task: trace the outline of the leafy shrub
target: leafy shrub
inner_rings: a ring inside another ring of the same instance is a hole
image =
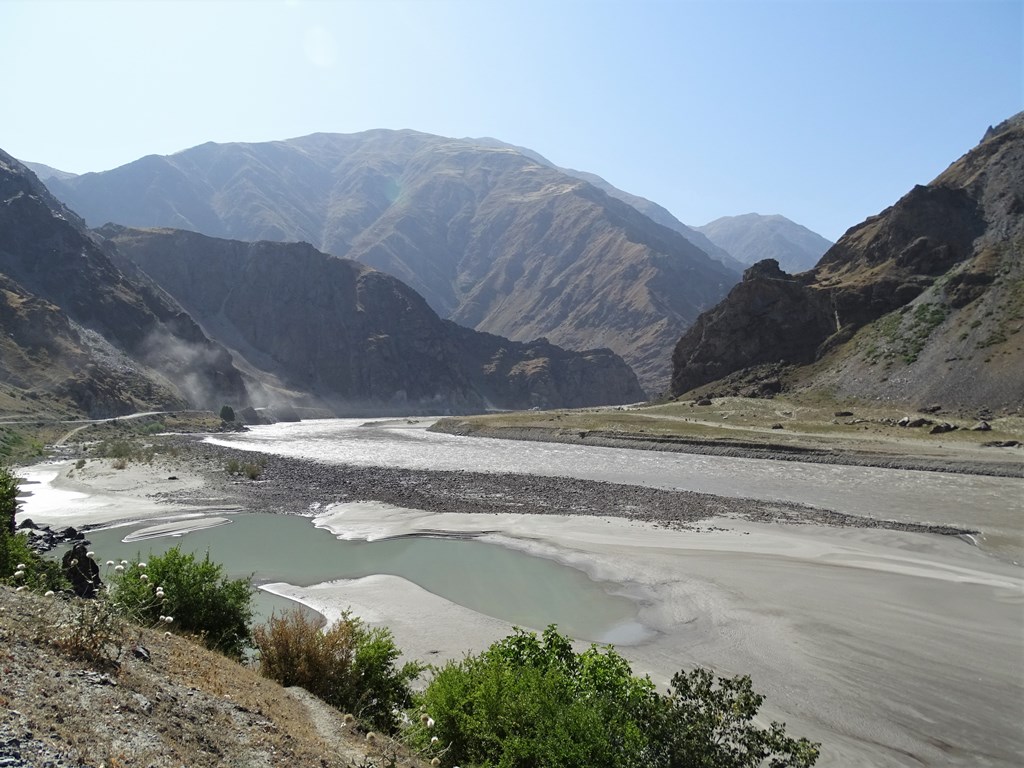
[[[250,623],[253,615],[251,578],[229,580],[223,573],[223,566],[211,561],[208,552],[201,561],[195,555],[182,553],[178,546],[163,554],[152,556],[148,562],[130,563],[112,578],[115,599],[132,619],[142,624],[156,625],[165,622],[171,630],[200,635],[207,647],[238,659],[251,644]],[[157,599],[158,589],[164,592],[163,599]]]
[[[220,419],[225,422],[235,422],[235,413],[232,407],[226,404],[221,407],[219,414]]]
[[[0,466],[0,582],[40,592],[63,589],[66,582],[57,563],[41,557],[30,548],[26,534],[17,533],[15,529],[15,517],[19,503],[17,499],[18,481],[8,468]]]
[[[766,762],[773,768],[808,768],[818,759],[817,745],[787,737],[781,724],[773,723],[768,730],[760,730],[751,722],[764,698],[752,691],[749,678],[719,679],[716,687],[709,671],[680,672],[673,679],[673,692],[666,696],[657,695],[650,680],[633,676],[627,662],[612,649],[602,651],[594,646],[577,655],[568,640],[551,626],[540,637],[519,630],[478,655],[447,664],[437,672],[422,695],[423,718],[410,729],[409,740],[427,753],[446,761],[489,768],[587,768],[595,766],[642,768],[754,768]]]
[[[429,751],[431,738],[436,736],[452,761],[507,768],[616,766],[654,766],[654,746],[647,728],[657,714],[658,698],[650,679],[633,677],[627,662],[612,649],[602,651],[593,646],[579,655],[573,651],[570,641],[551,626],[540,637],[521,631],[496,643],[480,655],[449,663],[437,672],[421,697],[433,727],[417,729],[412,738]]]
[[[665,751],[663,764],[671,768],[709,767],[756,768],[768,760],[771,768],[803,768],[814,765],[818,756],[818,746],[805,739],[794,739],[786,735],[782,724],[773,721],[766,731],[757,727],[752,723],[765,697],[753,691],[749,676],[718,678],[716,685],[711,671],[699,668],[689,673],[679,672],[672,679],[671,693],[663,698],[657,726]]]
[[[398,669],[396,662],[400,654],[388,629],[369,628],[358,618],[346,613],[329,628],[321,629],[320,622],[300,610],[293,610],[281,616],[273,615],[267,623],[254,629],[255,645],[259,652],[260,673],[286,686],[301,686],[340,710],[352,713],[382,731],[393,732],[397,726],[396,710],[409,706],[411,699],[410,683],[423,671],[419,664],[408,662]]]

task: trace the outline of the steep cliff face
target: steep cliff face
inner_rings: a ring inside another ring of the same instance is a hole
[[[254,243],[218,239],[180,230],[138,230],[110,227],[101,230],[117,247],[194,315],[209,333],[233,350],[252,375],[295,393],[305,393],[341,413],[382,412],[465,412],[496,408],[553,407],[627,402],[643,398],[635,377],[622,360],[610,352],[581,354],[541,343],[521,344],[465,329],[440,319],[419,295],[397,279],[359,263],[322,254],[308,244]]]
[[[30,171],[8,155],[0,151],[0,268],[6,351],[0,373],[6,380],[19,380],[19,388],[60,398],[70,398],[75,406],[93,415],[112,415],[147,406],[180,407],[188,402],[209,407],[225,400],[245,401],[245,387],[226,350],[212,343],[183,311],[161,294],[127,279],[88,232],[78,217],[54,199]]]
[[[109,172],[49,181],[53,190],[96,227],[109,221],[137,227],[174,227],[237,240],[305,241],[330,254],[358,260],[394,275],[420,293],[441,317],[516,340],[544,337],[574,350],[609,346],[628,361],[649,391],[661,391],[667,385],[669,352],[682,331],[702,310],[714,305],[737,279],[739,273],[713,260],[672,227],[662,226],[598,186],[556,168],[534,154],[495,142],[450,139],[411,131],[376,131],[353,135],[321,134],[266,144],[206,144],[166,157],[150,156]]]
[[[1024,398],[1024,335],[1020,334],[1024,321],[1024,116],[1018,115],[987,132],[983,141],[927,186],[917,186],[893,206],[848,231],[814,269],[790,278],[771,265],[757,265],[720,305],[704,315],[680,340],[673,355],[673,393],[678,394],[751,366],[771,362],[805,366],[789,372],[790,385],[826,388],[840,395],[922,403],[936,401],[963,407],[1017,407]]]

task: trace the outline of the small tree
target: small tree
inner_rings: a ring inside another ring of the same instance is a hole
[[[223,422],[231,422],[235,421],[235,413],[232,407],[226,404],[220,408],[219,416]]]

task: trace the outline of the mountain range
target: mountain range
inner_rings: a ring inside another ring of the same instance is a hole
[[[609,350],[570,352],[545,341],[518,343],[442,321],[415,292],[394,278],[355,262],[329,257],[306,244],[236,243],[181,232],[133,233],[115,227],[103,234],[90,231],[77,215],[53,197],[29,169],[10,156],[0,152],[0,375],[0,404],[7,413],[28,412],[34,400],[54,411],[104,417],[145,409],[278,402],[325,407],[339,413],[480,411],[486,408],[563,407],[634,401],[644,397],[633,372]],[[152,275],[118,249],[117,239],[144,262],[144,242],[161,243],[168,263],[147,263]],[[191,293],[173,280],[178,274]]]
[[[695,390],[755,393],[784,387],[813,389],[833,395],[966,408],[1020,408],[1024,394],[1024,112],[988,130],[980,143],[927,185],[917,186],[892,206],[852,228],[809,271],[789,276],[774,259],[755,263],[721,303],[701,316],[675,346],[672,391],[676,396]]]
[[[570,349],[611,348],[629,362],[648,392],[661,392],[668,386],[671,350],[681,333],[702,311],[714,305],[739,278],[738,270],[712,258],[686,238],[704,239],[661,209],[663,225],[633,207],[643,199],[619,193],[597,177],[558,169],[537,155],[493,140],[457,140],[410,131],[375,130],[353,135],[321,134],[262,144],[205,144],[168,156],[149,156],[110,171],[71,177],[51,173],[46,180],[53,192],[95,227],[109,222],[135,227],[169,227],[238,240],[306,241],[328,254],[360,261],[399,278],[423,296],[439,315],[468,327],[522,341],[544,338]]]

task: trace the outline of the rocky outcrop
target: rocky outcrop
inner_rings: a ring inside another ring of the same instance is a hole
[[[787,363],[795,367],[788,377],[791,386],[822,388],[839,395],[969,407],[1017,408],[1024,399],[1024,355],[1021,343],[1024,311],[1024,113],[996,127],[973,149],[927,186],[917,186],[893,206],[848,231],[811,271],[790,278],[770,263],[756,265],[722,303],[700,317],[675,347],[672,392],[676,395],[761,363]]]
[[[107,416],[153,406],[180,407],[188,403],[211,406],[226,399],[245,400],[243,380],[224,349],[210,342],[191,318],[163,294],[129,279],[111,262],[111,254],[92,238],[79,218],[55,199],[27,168],[0,150],[0,314],[5,332],[0,344],[5,354],[0,366],[0,378],[18,388],[66,402],[93,416]]]
[[[65,179],[50,177],[51,188],[95,227],[111,221],[135,227],[174,227],[239,240],[307,241],[323,252],[360,261],[395,276],[420,293],[440,316],[473,328],[520,341],[543,337],[570,349],[610,348],[627,360],[649,391],[662,391],[669,381],[668,354],[681,333],[702,311],[720,300],[739,274],[712,259],[671,226],[656,223],[623,200],[636,200],[594,177],[579,178],[551,165],[533,153],[496,142],[451,139],[416,132],[375,130],[353,135],[321,134],[266,144],[206,144],[166,157],[150,156],[111,171]]]
[[[521,343],[466,329],[438,317],[418,294],[395,278],[351,260],[329,257],[307,244],[251,243],[219,239],[179,230],[135,230],[109,226],[101,231],[129,258],[195,316],[209,333],[233,350],[251,376],[263,382],[268,400],[276,390],[302,394],[340,414],[477,412],[486,408],[559,407],[629,402],[644,398],[635,376],[621,358],[608,351],[572,353],[544,341]]]
[[[739,370],[774,362],[804,364],[813,361],[820,345],[837,330],[834,312],[829,295],[782,271],[775,260],[765,260],[747,269],[742,280],[721,304],[703,314],[678,343],[673,354],[672,393],[680,394]]]

